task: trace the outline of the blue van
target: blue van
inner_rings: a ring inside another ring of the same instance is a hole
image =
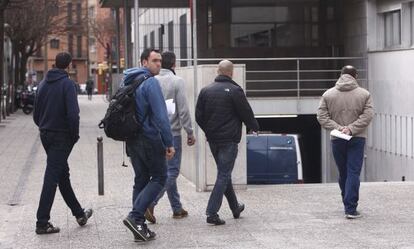
[[[278,184],[303,183],[303,176],[302,163],[299,142],[299,136],[292,134],[260,134],[259,136],[249,134],[247,137],[247,184]]]

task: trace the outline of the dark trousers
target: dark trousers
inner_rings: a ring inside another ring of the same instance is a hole
[[[37,215],[37,226],[43,226],[47,224],[50,218],[50,213],[54,200],[57,186],[58,187],[66,203],[71,210],[73,215],[78,218],[83,216],[84,212],[75,195],[70,182],[69,166],[67,161],[74,144],[73,140],[69,134],[60,132],[42,131],[40,135],[42,143],[47,155],[47,164],[44,179]]]
[[[336,139],[332,140],[332,149],[334,158],[338,168],[339,174],[339,179],[338,179],[342,197],[345,209],[345,213],[350,214],[356,211],[358,205],[359,195],[360,179],[359,179],[362,167],[364,154],[365,138],[358,137],[354,137],[349,141],[341,139]]]
[[[232,211],[237,209],[238,203],[236,195],[233,188],[231,176],[234,166],[235,161],[237,157],[238,151],[238,144],[233,142],[227,143],[217,143],[209,142],[210,148],[214,158],[217,165],[217,176],[215,184],[210,196],[206,212],[207,216],[216,215],[220,208],[223,200],[223,195],[225,196],[229,204],[229,206]]]
[[[166,150],[160,138],[154,139],[150,139],[140,134],[138,137],[127,142],[127,153],[131,160],[135,174],[133,192],[133,206],[132,210],[129,214],[129,217],[135,220],[138,224],[142,224],[146,221],[144,215],[146,210],[154,201],[163,188],[167,177],[166,162]]]

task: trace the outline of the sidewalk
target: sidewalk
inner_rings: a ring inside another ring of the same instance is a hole
[[[19,112],[0,125],[0,249],[19,248],[60,248],[64,249],[103,248],[255,248],[414,248],[414,182],[394,183],[362,183],[361,188],[360,210],[365,217],[359,220],[344,220],[339,190],[336,184],[303,185],[283,185],[249,186],[247,191],[238,191],[239,199],[247,205],[240,220],[234,220],[225,200],[220,214],[226,221],[226,225],[215,227],[206,224],[204,215],[209,193],[196,193],[193,185],[184,178],[180,176],[179,187],[184,206],[189,212],[189,217],[181,220],[172,219],[167,197],[163,198],[155,211],[158,223],[149,227],[157,233],[157,240],[145,243],[134,243],[132,234],[122,223],[122,219],[127,215],[131,207],[133,176],[133,169],[121,167],[122,159],[122,144],[115,142],[104,137],[105,195],[98,197],[96,155],[96,136],[103,136],[103,132],[96,126],[103,116],[107,106],[102,96],[94,96],[93,101],[88,101],[86,96],[80,96],[79,101],[81,108],[81,137],[70,156],[71,178],[74,189],[82,205],[94,208],[94,214],[85,227],[79,227],[66,206],[60,194],[57,193],[51,216],[51,222],[61,228],[61,233],[39,236],[34,233],[36,211],[42,185],[46,157],[31,116]]]

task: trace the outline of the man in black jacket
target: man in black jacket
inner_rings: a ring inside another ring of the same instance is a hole
[[[72,58],[70,54],[64,52],[57,55],[55,61],[56,68],[49,70],[45,78],[39,85],[35,102],[34,117],[34,121],[39,128],[41,141],[47,155],[47,163],[41,195],[37,213],[36,234],[43,234],[56,233],[61,230],[54,226],[49,222],[50,214],[56,191],[57,186],[58,186],[62,196],[76,218],[77,223],[81,226],[85,225],[92,214],[92,209],[83,209],[77,199],[72,188],[69,176],[69,166],[67,160],[74,145],[79,140],[79,109],[75,84],[69,77],[65,70],[70,65]]]
[[[238,152],[238,144],[241,140],[242,122],[246,125],[248,129],[256,132],[260,129],[242,88],[237,83],[232,80],[233,72],[233,63],[227,60],[222,60],[218,66],[218,75],[213,83],[202,89],[197,100],[196,111],[196,121],[206,135],[212,153],[216,162],[218,173],[214,188],[210,196],[206,212],[207,218],[207,223],[217,225],[222,225],[226,222],[219,218],[218,212],[221,206],[224,194],[226,197],[235,219],[239,218],[241,213],[244,209],[244,204],[238,203],[232,184],[231,175]]]

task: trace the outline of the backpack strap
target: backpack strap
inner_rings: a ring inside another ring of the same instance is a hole
[[[137,88],[146,80],[151,77],[153,77],[146,74],[143,74],[145,75],[137,78],[139,79],[135,79],[131,85],[130,84],[131,88],[130,86],[131,92],[129,93],[134,93]]]

